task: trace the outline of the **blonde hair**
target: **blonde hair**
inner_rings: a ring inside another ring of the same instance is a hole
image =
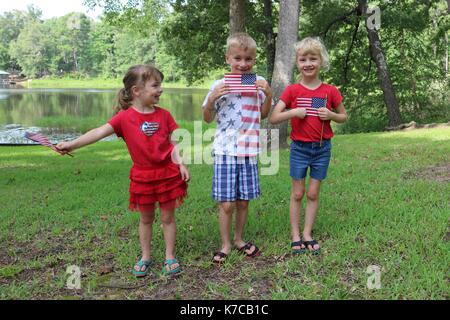
[[[321,68],[326,69],[324,70],[329,70],[330,65],[329,56],[326,48],[322,40],[318,37],[307,37],[298,42],[294,45],[297,59],[299,54],[315,54],[320,56],[321,64]]]
[[[242,32],[238,33],[235,33],[231,35],[227,38],[226,49],[226,53],[228,54],[232,46],[237,46],[241,48],[245,51],[251,49],[249,50],[255,49],[256,51],[257,45],[254,39],[246,33]]]
[[[163,73],[155,67],[150,65],[136,65],[129,68],[123,79],[124,88],[120,89],[117,95],[117,99],[118,105],[113,108],[116,113],[121,110],[125,110],[129,108],[133,99],[131,88],[136,85],[137,86],[141,85],[142,87],[148,81],[153,79],[162,82],[164,78]]]

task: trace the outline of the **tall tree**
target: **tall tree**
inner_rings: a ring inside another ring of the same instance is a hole
[[[17,60],[12,57],[9,52],[10,50],[10,45],[16,40],[26,24],[39,21],[43,12],[40,9],[32,5],[29,5],[26,11],[14,10],[7,12],[0,16],[0,68],[12,71],[19,71],[20,67]]]
[[[292,82],[295,63],[295,58],[294,45],[298,39],[300,8],[300,1],[280,0],[279,23],[278,30],[278,34],[276,42],[276,47],[274,71],[272,78],[272,84],[273,96],[276,102],[277,102],[283,90]],[[279,131],[280,148],[287,148],[287,128],[288,124],[285,122],[279,125],[269,125],[270,132],[269,139],[272,140],[273,129],[278,129]]]
[[[229,6],[230,8],[229,12],[230,22],[230,34],[232,34],[245,31],[245,0],[230,0]]]
[[[377,67],[377,72],[381,88],[383,92],[385,104],[387,108],[390,128],[401,124],[401,118],[399,106],[391,79],[385,55],[381,43],[377,28],[375,24],[369,25],[369,19],[366,19],[366,30],[367,30],[370,48],[370,54],[371,58],[375,63]],[[368,9],[367,0],[358,0],[358,8],[357,12],[359,16],[366,16]]]
[[[356,4],[354,1],[346,1],[346,7],[340,8],[341,13],[329,19],[324,31],[320,34],[325,38],[333,26],[338,22],[343,22],[346,24],[340,28],[351,32],[351,37],[345,38],[346,47],[340,49],[346,53],[341,63],[343,68],[340,82],[348,88],[356,85],[350,81],[349,73],[358,68],[355,64],[350,64],[351,56],[355,54],[355,49],[364,48],[365,46],[356,47],[357,42],[363,42],[359,37],[360,24],[361,20],[365,21],[365,30],[369,48],[368,52],[359,58],[359,65],[361,61],[366,60],[365,56],[369,56],[376,66],[378,85],[382,90],[385,109],[387,112],[388,126],[392,127],[397,126],[401,123],[401,116],[400,109],[390,72],[388,66],[386,53],[382,46],[379,34],[380,28],[379,22],[381,9],[368,14],[368,7],[367,0],[358,0]],[[388,11],[384,9],[389,9],[395,5],[384,4],[383,13]],[[369,65],[366,78],[369,78],[372,62]],[[334,32],[332,42],[336,42],[336,34],[339,32]],[[319,11],[326,9],[322,8]]]
[[[23,73],[32,77],[45,75],[49,73],[48,68],[50,56],[47,52],[51,49],[48,36],[49,31],[43,23],[36,21],[27,24],[22,31],[16,40],[11,43],[10,48],[10,54],[12,58],[17,59]]]
[[[274,68],[275,54],[276,50],[275,43],[275,35],[273,31],[273,23],[272,25],[273,17],[273,9],[272,0],[263,0],[263,8],[264,14],[263,18],[264,24],[263,28],[265,36],[266,42],[266,48],[265,46],[266,54],[266,58],[267,64],[266,68],[267,78],[268,82],[271,83]]]

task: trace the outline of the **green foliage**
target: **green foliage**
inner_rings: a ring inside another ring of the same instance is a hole
[[[7,12],[0,16],[0,68],[10,71],[18,70],[29,77],[53,77],[84,79],[90,77],[120,79],[131,64],[143,63],[154,64],[163,71],[168,81],[192,84],[220,76],[227,68],[224,57],[226,39],[229,33],[229,0],[128,0],[84,0],[85,4],[90,7],[100,6],[105,11],[101,21],[95,22],[82,14],[71,13],[63,17],[42,21],[39,9],[30,6],[27,11]],[[379,6],[381,10],[381,28],[379,34],[403,120],[407,122],[413,120],[419,123],[448,121],[450,98],[447,93],[450,88],[449,74],[445,69],[445,58],[449,51],[450,23],[446,0],[427,1],[400,0],[396,1],[370,1],[369,6]],[[387,113],[374,62],[370,58],[368,40],[363,18],[356,15],[357,0],[338,0],[322,1],[302,0],[299,37],[322,35],[330,54],[331,66],[330,71],[322,73],[323,80],[339,87],[344,97],[344,104],[350,116],[350,121],[338,128],[339,132],[361,132],[385,129],[388,122]],[[264,2],[247,0],[246,5],[246,30],[259,43],[256,71],[261,75],[267,77],[265,26]],[[278,21],[278,1],[272,1],[272,27],[276,36]]]
[[[182,76],[190,83],[200,81],[216,69],[222,69],[226,67],[225,58],[225,50],[226,40],[229,35],[229,0],[214,1],[210,0],[203,0],[183,1],[172,1],[173,13],[167,19],[162,27],[161,36],[169,52],[175,52],[177,58],[183,67]],[[265,40],[263,31],[265,19],[261,2],[246,1],[246,30],[256,41],[258,45],[258,59],[257,70],[259,74],[267,77],[266,69]],[[275,28],[277,22],[276,9],[273,9],[275,18],[272,22]]]
[[[445,32],[449,33],[448,28],[443,32],[443,27],[449,24],[445,1],[420,1],[402,0],[394,3],[385,1],[373,2],[371,6],[378,5],[381,10],[381,22],[380,39],[404,122],[415,121],[419,123],[436,122],[444,122],[448,120],[450,99],[445,93],[450,87],[449,77],[445,73],[443,60],[447,49],[444,39]],[[309,1],[303,2],[301,37],[322,35],[327,30],[325,42],[330,54],[331,62],[331,70],[322,74],[324,80],[338,86],[343,94],[345,107],[350,115],[349,121],[339,128],[339,132],[363,132],[384,130],[388,122],[387,113],[377,75],[376,64],[370,59],[367,35],[363,18],[360,19],[359,27],[352,44],[358,17],[356,13],[348,14],[357,6],[357,1],[336,1],[323,2]],[[336,19],[347,15],[346,19]]]
[[[182,75],[191,83],[204,77],[213,69],[225,66],[225,62],[224,58],[225,52],[225,42],[228,35],[228,23],[229,1],[225,0],[216,1],[208,0],[197,0],[188,2],[182,1],[174,1],[173,6],[174,12],[167,20],[162,28],[162,37],[166,43],[167,47],[170,52],[176,52],[179,60],[182,61],[183,66]]]
[[[11,266],[2,266],[0,269],[0,279],[3,278],[11,278],[19,274],[23,271],[23,268],[19,266],[15,266],[13,265]]]
[[[39,9],[33,6],[28,6],[27,11],[14,10],[0,15],[0,68],[13,71],[18,69],[17,61],[12,57],[11,57],[9,52],[11,43],[17,39],[24,26],[28,23],[39,21],[42,13]]]
[[[49,54],[52,50],[48,29],[45,25],[37,21],[36,22],[28,23],[21,32],[16,41],[11,44],[10,51],[10,55],[18,61],[23,73],[31,77],[42,76],[49,73],[48,67],[50,63],[51,55]]]

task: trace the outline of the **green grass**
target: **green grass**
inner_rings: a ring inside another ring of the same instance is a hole
[[[158,220],[154,225],[153,256],[157,264],[154,275],[142,280],[133,279],[129,271],[139,257],[138,214],[127,212],[129,159],[125,145],[120,141],[99,143],[77,151],[74,158],[62,157],[43,147],[0,147],[0,299],[139,299],[438,299],[448,299],[448,268],[450,260],[448,218],[450,128],[438,128],[405,132],[338,135],[333,140],[333,155],[328,176],[321,190],[319,215],[315,227],[315,235],[322,247],[322,253],[318,258],[308,254],[294,257],[289,254],[290,232],[288,211],[290,187],[287,150],[280,151],[280,170],[276,176],[261,176],[262,197],[251,203],[245,240],[254,241],[265,253],[255,261],[247,261],[234,250],[220,270],[210,262],[213,253],[220,245],[217,216],[217,205],[210,199],[211,165],[192,165],[188,199],[177,212],[177,255],[186,270],[179,278],[171,280],[159,276],[164,256],[164,242]],[[65,286],[70,275],[65,272],[70,264],[80,266],[83,275],[80,290],[70,290]],[[367,289],[367,269],[371,264],[381,267],[381,290]],[[110,288],[113,283],[132,286],[136,289]],[[100,274],[103,266],[113,267],[112,273]],[[428,167],[446,166],[443,173]],[[447,176],[447,181],[441,181],[442,175]]]
[[[84,88],[89,89],[95,88],[96,89],[118,89],[123,86],[122,79],[111,79],[93,78],[81,79],[61,78],[63,79],[55,78],[44,78],[42,79],[32,79],[32,81],[28,83],[26,82],[22,84],[24,87],[35,88],[41,88],[64,89],[68,88],[73,89],[77,88],[84,89]],[[163,88],[187,88],[187,84],[183,82],[171,82],[163,81]],[[203,83],[194,85],[188,88],[194,88],[209,89],[213,81],[214,80],[208,80]]]

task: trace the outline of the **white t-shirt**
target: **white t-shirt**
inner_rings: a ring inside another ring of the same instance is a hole
[[[257,156],[260,152],[259,138],[260,132],[261,109],[266,97],[263,91],[259,90],[258,94],[254,93],[232,93],[224,95],[215,101],[214,106],[216,114],[217,127],[214,140],[213,148],[214,154],[243,157],[244,156]],[[218,85],[224,83],[224,78],[214,82],[203,103],[202,108],[205,108],[210,95]],[[256,80],[266,80],[262,77],[258,76]]]

